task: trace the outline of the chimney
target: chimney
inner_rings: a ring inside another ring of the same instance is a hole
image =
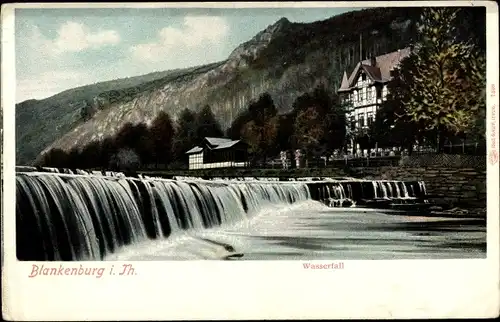
[[[371,66],[376,67],[377,63],[376,58],[375,56],[371,56]]]

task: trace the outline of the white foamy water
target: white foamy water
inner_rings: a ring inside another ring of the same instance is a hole
[[[321,182],[306,177],[304,181],[282,182],[261,179],[241,180],[186,178],[174,180],[147,177],[127,178],[119,173],[90,174],[79,171],[49,169],[50,172],[29,172],[16,174],[16,203],[17,255],[20,260],[157,260],[224,259],[236,253],[242,260],[267,259],[343,258],[348,259],[426,258],[460,258],[485,256],[485,219],[441,219],[410,216],[417,214],[424,201],[426,184],[419,182],[352,180],[329,180]],[[400,212],[359,208],[358,203],[365,207],[407,209]],[[325,204],[339,208],[329,208]]]
[[[485,240],[486,236],[484,224],[464,219],[456,219],[406,216],[394,211],[383,211],[372,209],[346,208],[328,208],[316,201],[306,201],[294,205],[269,208],[252,218],[233,225],[227,225],[211,229],[186,233],[164,241],[152,241],[128,247],[106,258],[108,260],[180,260],[223,259],[227,256],[235,253],[244,255],[238,260],[266,260],[343,259],[415,259],[438,258],[480,258],[485,256]],[[228,251],[223,245],[230,245],[233,249]]]

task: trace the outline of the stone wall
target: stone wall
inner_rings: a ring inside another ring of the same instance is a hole
[[[436,167],[459,168],[465,168],[486,169],[486,154],[482,155],[467,155],[445,154],[423,154],[421,155],[402,156],[399,162],[399,166],[418,167]]]
[[[370,168],[354,168],[349,170],[349,175],[355,178],[386,180],[417,181],[424,181],[427,189],[427,193],[431,202],[439,205],[448,206],[473,207],[486,207],[486,170],[474,168],[464,168],[442,167],[434,166],[432,167],[392,167]]]

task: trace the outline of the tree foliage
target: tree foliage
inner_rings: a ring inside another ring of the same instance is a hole
[[[81,169],[87,169],[96,168],[116,170],[129,170],[135,168],[141,164],[149,164],[153,162],[165,164],[169,163],[172,157],[172,149],[173,125],[169,116],[165,113],[160,113],[152,124],[151,128],[142,123],[136,124],[129,123],[125,124],[115,136],[106,138],[100,141],[93,141],[82,147],[75,147],[69,151],[65,151],[60,149],[54,149],[47,152],[36,165],[45,166],[62,168]]]
[[[209,105],[205,105],[199,112],[196,116],[196,138],[197,142],[201,142],[205,137],[222,137],[224,133],[223,132],[220,125],[212,111]]]
[[[304,149],[308,152],[320,147],[320,144],[324,136],[324,132],[325,128],[320,124],[324,122],[323,121],[322,116],[318,110],[315,106],[311,106],[303,110],[299,111],[296,117],[294,127],[294,137],[296,145]]]
[[[175,131],[173,123],[169,115],[162,111],[153,122],[150,129],[150,139],[153,143],[153,151],[152,156],[156,165],[161,164],[169,164],[172,160],[173,146],[173,142],[175,134]]]
[[[278,135],[279,119],[276,108],[271,97],[268,93],[264,93],[257,100],[250,103],[248,109],[249,120],[242,128],[242,137],[250,147],[250,152],[265,159],[269,155],[276,152],[276,146],[275,141]]]
[[[393,71],[393,79],[387,86],[388,92],[386,101],[383,102],[381,106],[377,111],[374,123],[370,129],[370,135],[379,147],[390,147],[399,146],[411,148],[416,141],[421,137],[418,130],[418,124],[411,121],[410,115],[406,114],[406,111],[402,102],[409,99],[413,95],[410,88],[411,78],[411,72],[416,56],[411,56],[401,62],[400,66]]]
[[[453,135],[463,135],[473,132],[476,125],[476,117],[485,107],[485,58],[472,43],[463,42],[457,39],[456,27],[458,10],[451,8],[426,8],[423,12],[418,26],[420,35],[420,42],[401,69],[404,76],[400,96],[402,103],[402,113],[398,115],[399,121],[416,127],[420,135],[435,135],[439,151],[441,149],[446,136]]]
[[[196,124],[195,126],[196,117],[195,113],[188,109],[184,109],[181,113],[177,122],[176,127],[176,134],[174,138],[174,157],[176,161],[180,161],[184,160],[185,156],[185,152],[192,148],[196,143],[197,145],[196,139],[197,135],[196,130]]]
[[[345,107],[340,101],[339,97],[336,94],[333,98],[324,87],[319,86],[311,92],[298,97],[293,105],[294,129],[293,140],[296,147],[305,149],[310,151],[312,147],[316,147],[317,150],[322,151],[340,148],[345,144],[346,134],[345,111]]]
[[[140,158],[135,151],[129,148],[122,148],[117,153],[112,156],[110,162],[113,167],[123,171],[129,171],[137,169],[141,165]]]
[[[241,139],[242,137],[242,132],[244,127],[247,123],[251,121],[251,117],[250,113],[247,108],[246,110],[241,111],[233,121],[230,127],[227,129],[226,134],[228,137],[234,140]]]

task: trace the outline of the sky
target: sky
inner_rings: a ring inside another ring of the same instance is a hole
[[[309,22],[326,19],[344,12],[361,9],[357,8],[218,8],[103,8],[81,9],[74,8],[56,9],[34,9],[18,8],[15,13],[16,87],[16,103],[29,99],[42,99],[71,88],[103,81],[146,74],[152,72],[200,65],[223,60],[240,44],[251,39],[255,35],[284,16],[292,22]]]

